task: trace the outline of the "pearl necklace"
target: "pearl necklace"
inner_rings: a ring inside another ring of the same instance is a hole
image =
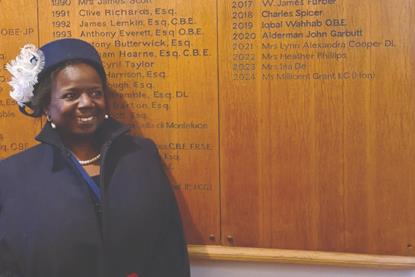
[[[90,158],[92,159],[84,160],[79,160],[78,158],[78,161],[82,166],[91,164],[100,159],[101,158],[101,154],[98,154],[97,156]]]

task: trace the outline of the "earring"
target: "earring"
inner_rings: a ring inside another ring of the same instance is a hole
[[[109,115],[107,114],[104,115],[105,119],[109,119]]]
[[[50,115],[47,115],[47,120],[50,124],[53,129],[56,129],[56,125],[53,123],[51,118]]]

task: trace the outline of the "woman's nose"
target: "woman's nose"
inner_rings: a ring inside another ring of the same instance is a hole
[[[78,106],[81,107],[88,107],[93,105],[93,101],[91,97],[90,97],[88,93],[82,93],[80,97],[79,96],[79,101]]]

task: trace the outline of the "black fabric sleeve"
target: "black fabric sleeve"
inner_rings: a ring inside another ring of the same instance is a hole
[[[23,275],[17,273],[18,271],[17,267],[14,262],[12,258],[12,256],[7,246],[2,238],[0,236],[0,277],[19,277]]]
[[[156,250],[146,271],[143,277],[159,277],[163,276],[176,277],[190,277],[190,271],[187,250],[183,237],[180,219],[176,218],[171,221],[169,226],[163,231],[156,246]]]
[[[17,273],[18,271],[17,263],[12,254],[9,248],[6,243],[5,238],[5,231],[4,220],[2,220],[2,208],[1,187],[0,190],[0,277],[18,277],[23,275]]]
[[[151,142],[153,155],[156,155],[162,181],[165,185],[168,205],[167,217],[164,225],[165,227],[161,231],[148,265],[144,273],[143,277],[160,277],[164,276],[173,277],[190,277],[190,270],[186,242],[184,236],[180,215],[175,196],[167,176],[164,171],[160,157],[156,147],[153,142]]]

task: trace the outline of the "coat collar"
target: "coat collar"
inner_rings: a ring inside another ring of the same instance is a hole
[[[60,136],[56,130],[52,128],[50,124],[45,124],[41,131],[35,138],[37,141],[54,146],[53,149],[53,169],[57,170],[63,166],[64,166],[66,156],[69,152],[68,150],[64,145]],[[97,131],[96,135],[97,143],[101,145],[101,149],[104,147],[109,147],[111,143],[119,137],[126,133],[130,131],[130,127],[124,125],[114,119],[110,118],[104,121],[102,125]]]

